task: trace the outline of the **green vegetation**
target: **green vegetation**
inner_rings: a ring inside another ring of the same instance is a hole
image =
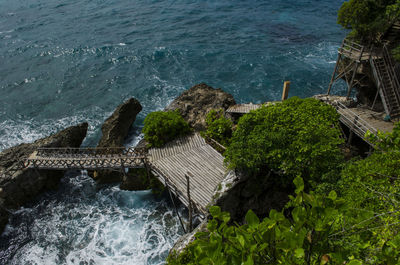
[[[256,174],[265,169],[271,169],[275,171],[282,171],[287,178],[287,183],[291,183],[295,176],[301,176],[308,181],[317,181],[326,174],[336,169],[344,160],[339,145],[343,143],[338,126],[338,114],[334,108],[315,99],[302,99],[294,97],[280,103],[269,106],[265,106],[242,117],[239,121],[232,138],[232,143],[228,147],[226,153],[226,161],[230,167]]]
[[[395,235],[390,239],[383,240],[381,246],[371,244],[375,239],[371,234],[374,219],[361,213],[357,218],[351,219],[347,216],[356,216],[353,212],[361,212],[353,207],[350,202],[340,197],[333,191],[327,196],[304,192],[304,184],[302,178],[298,177],[293,181],[296,187],[296,197],[292,197],[284,210],[280,212],[271,209],[269,216],[261,221],[250,209],[245,218],[247,225],[229,225],[230,217],[228,213],[222,212],[216,206],[209,208],[213,219],[208,223],[207,232],[200,232],[196,234],[196,240],[189,245],[181,255],[171,254],[168,259],[168,264],[244,264],[248,265],[257,264],[350,264],[354,265],[369,264],[398,264],[400,260],[400,233]]]
[[[377,37],[386,31],[395,20],[399,18],[400,14],[400,0],[350,0],[343,3],[338,13],[338,23],[347,29],[351,29],[353,31],[349,35],[364,42],[368,42],[376,40]]]
[[[150,113],[145,119],[143,131],[144,135],[144,139],[148,142],[150,147],[160,147],[169,141],[173,140],[177,137],[187,134],[191,131],[190,127],[188,124],[179,113],[178,111],[158,111]]]
[[[208,113],[206,118],[207,130],[203,133],[203,137],[208,137],[213,139],[221,144],[225,146],[228,146],[230,142],[232,135],[232,129],[233,123],[228,119],[224,117],[224,113],[222,109],[218,110],[212,110]]]
[[[344,162],[336,147],[343,141],[338,139],[338,133],[335,127],[337,115],[331,108],[311,99],[303,100],[295,98],[271,107],[264,107],[241,118],[227,152],[236,167],[252,172],[252,166],[260,169],[264,167],[285,172],[284,177],[291,176],[295,187],[295,196],[290,196],[290,200],[282,211],[271,210],[268,217],[261,220],[249,209],[244,224],[239,224],[231,220],[229,213],[223,212],[217,207],[209,208],[212,219],[208,222],[207,231],[196,233],[196,238],[180,255],[172,254],[168,257],[167,264],[282,264],[400,264],[400,124],[396,124],[392,133],[379,133],[378,136],[368,135],[370,140],[378,147],[372,155],[364,159]],[[335,176],[335,180],[330,183],[331,191],[322,193],[320,185],[325,185],[323,175]],[[306,192],[305,187],[307,179],[313,179],[317,191]],[[273,159],[271,153],[278,157]],[[291,163],[290,159],[299,163]]]

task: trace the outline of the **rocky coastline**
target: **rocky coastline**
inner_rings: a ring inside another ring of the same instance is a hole
[[[60,180],[64,176],[65,171],[41,170],[40,174],[36,171],[32,169],[20,169],[16,170],[21,162],[25,160],[36,148],[41,147],[47,148],[56,147],[79,147],[86,136],[88,125],[87,123],[83,123],[69,127],[53,135],[38,140],[32,143],[25,143],[5,150],[0,153],[0,233],[2,233],[8,221],[9,211],[20,207],[45,191],[57,188]]]
[[[79,147],[86,136],[88,124],[84,123],[76,126],[72,126],[56,134],[36,141],[30,144],[24,144],[4,150],[0,155],[0,234],[8,222],[9,210],[16,209],[46,190],[55,189],[65,172],[59,171],[41,170],[40,175],[32,169],[19,170],[11,174],[6,174],[22,160],[26,159],[33,150],[38,147]],[[245,173],[230,171],[215,191],[212,204],[220,206],[222,210],[230,213],[233,220],[241,222],[246,212],[251,208],[258,216],[263,216],[272,209],[281,209],[288,200],[288,195],[292,192],[280,188],[273,183],[259,183],[259,179],[248,177]],[[185,91],[168,105],[165,110],[178,110],[182,116],[196,132],[206,129],[206,116],[209,111],[215,109],[225,110],[236,103],[232,95],[220,89],[215,89],[202,82]],[[131,127],[142,109],[140,102],[134,98],[130,98],[116,108],[112,115],[102,125],[102,136],[97,147],[122,147]],[[115,182],[121,182],[120,188],[128,190],[141,190],[149,188],[148,179],[141,176],[143,172],[132,170],[126,174],[108,170],[87,172],[99,184]],[[180,252],[190,242],[194,239],[195,232],[205,228],[207,218],[191,233],[186,234],[177,241],[172,251]],[[335,99],[346,105],[356,104],[352,101],[344,101],[340,98]],[[319,95],[314,97],[323,101],[324,95]],[[145,146],[145,142],[141,141],[138,145]],[[273,171],[268,174],[275,174]]]

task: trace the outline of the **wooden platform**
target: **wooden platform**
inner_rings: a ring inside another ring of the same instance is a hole
[[[377,134],[378,130],[385,132],[392,132],[394,127],[394,122],[388,121],[384,121],[384,117],[387,115],[383,112],[377,112],[364,107],[347,107],[342,102],[347,103],[349,102],[346,97],[332,96],[326,96],[318,98],[321,100],[328,104],[329,104],[336,108],[337,111],[340,115],[340,121],[345,125],[352,131],[361,138],[371,145],[365,137],[365,135],[368,131],[374,134]]]
[[[195,134],[172,141],[162,148],[151,148],[149,151],[148,163],[153,173],[157,175],[162,183],[166,186],[188,207],[187,182],[185,175],[190,175],[190,189],[191,199],[197,210],[204,214],[207,212],[207,205],[211,202],[213,194],[218,185],[223,179],[225,175],[226,169],[223,163],[224,157],[210,146],[205,141],[199,134]]]
[[[273,102],[268,102],[261,104],[255,104],[251,103],[243,104],[237,104],[228,108],[226,111],[227,113],[231,113],[244,114],[248,113],[251,111],[256,110],[262,106],[264,105],[267,106],[281,101],[275,101]]]

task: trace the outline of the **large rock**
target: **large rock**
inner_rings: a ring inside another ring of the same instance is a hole
[[[252,209],[258,216],[262,218],[268,215],[271,209],[281,210],[285,205],[289,199],[288,195],[292,194],[293,190],[291,188],[284,187],[276,180],[281,177],[272,172],[264,172],[266,174],[275,176],[267,178],[262,175],[258,176],[248,176],[242,173],[230,171],[218,187],[213,196],[213,200],[211,204],[219,206],[222,210],[230,213],[232,220],[237,222],[242,223],[246,214],[249,209]]]
[[[32,169],[22,169],[16,170],[20,162],[25,160],[37,147],[79,147],[86,136],[88,125],[87,123],[83,123],[76,126],[72,126],[48,137],[40,139],[30,144],[23,144],[7,149],[0,153],[0,212],[2,208],[18,208],[35,197],[42,192],[47,190],[56,188],[60,180],[64,174],[64,171],[44,170],[37,171]],[[1,225],[5,219],[1,217],[0,224],[0,233],[3,228]]]
[[[102,128],[102,136],[98,144],[98,147],[119,147],[123,146],[124,140],[127,136],[130,128],[134,122],[138,113],[143,109],[139,101],[133,98],[130,99],[118,106],[112,115],[103,123]]]
[[[122,147],[125,139],[128,135],[130,127],[132,126],[136,119],[137,114],[143,109],[139,101],[133,98],[131,98],[120,105],[119,105],[110,117],[103,123],[102,128],[102,137],[99,142],[98,147]],[[110,170],[100,170],[95,172],[89,172],[89,175],[99,184],[104,184],[109,183],[118,182],[122,181],[123,174],[119,172]]]
[[[165,110],[174,110],[178,109],[184,118],[191,126],[197,130],[204,130],[206,125],[206,116],[209,111],[213,109],[223,109],[225,110],[231,106],[236,104],[235,100],[231,94],[227,93],[220,89],[215,89],[205,83],[201,83],[185,91],[168,106]]]

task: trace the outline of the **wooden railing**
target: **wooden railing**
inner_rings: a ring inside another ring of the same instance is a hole
[[[52,169],[60,170],[71,169],[88,169],[92,170],[101,169],[110,169],[133,168],[144,167],[147,156],[143,149],[127,148],[116,148],[39,148],[34,152],[21,164],[21,168]]]
[[[340,117],[340,121],[346,125],[346,126],[360,137],[369,143],[365,136],[367,132],[370,132],[376,135],[378,131],[377,129],[372,126],[366,121],[363,119],[357,114],[343,104],[339,102],[338,102],[336,106],[336,108],[338,112],[341,116]]]

